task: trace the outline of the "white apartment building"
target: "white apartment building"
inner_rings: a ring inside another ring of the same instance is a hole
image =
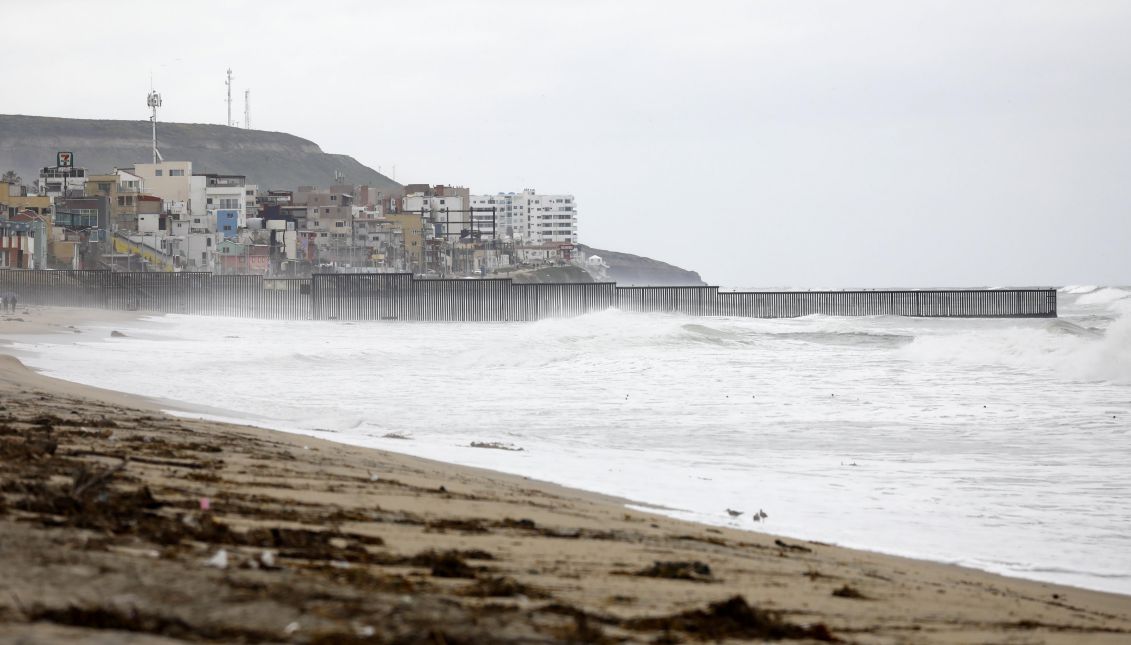
[[[490,226],[491,214],[488,209],[495,208],[495,225],[497,236],[501,239],[515,239],[515,223],[516,207],[514,203],[515,193],[499,193],[495,195],[470,195],[470,207],[475,210],[473,218],[482,230],[488,230]]]
[[[245,217],[254,217],[258,215],[259,210],[257,202],[258,200],[258,186],[253,184],[245,184]]]
[[[215,222],[215,210],[238,211],[238,228],[246,228],[247,208],[247,189],[245,177],[240,175],[205,174],[204,197],[204,204],[210,218]],[[194,215],[196,210],[194,206]]]
[[[462,196],[427,196],[422,193],[412,193],[404,197],[402,201],[402,213],[418,213],[423,211],[425,220],[434,225],[432,232],[426,228],[425,237],[442,236],[447,233],[449,239],[458,238],[461,229],[468,228],[468,213],[458,212],[465,210],[465,203]],[[450,230],[446,230],[445,222],[450,222]]]
[[[576,204],[573,195],[557,194],[539,194],[533,189],[525,189],[520,193],[499,193],[495,195],[471,195],[471,207],[476,208],[496,208],[496,221],[501,235],[508,236],[516,242],[530,244],[544,244],[551,243],[570,244],[578,242]],[[490,218],[489,214],[476,213],[477,218]]]

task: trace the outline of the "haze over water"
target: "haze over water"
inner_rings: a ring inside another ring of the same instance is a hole
[[[973,566],[1009,574],[1131,594],[1131,467],[1131,289],[1082,287],[1061,289],[1059,319],[1003,320],[811,317],[786,321],[627,314],[613,311],[574,319],[522,324],[412,324],[266,321],[174,316],[145,319],[113,339],[108,326],[77,337],[77,343],[36,343],[25,362],[62,378],[215,409],[217,416],[357,444],[512,472],[659,505],[677,517]],[[470,448],[472,441],[505,443],[522,451]],[[761,508],[770,516],[760,525],[749,518]],[[736,520],[726,514],[727,507],[746,511]]]

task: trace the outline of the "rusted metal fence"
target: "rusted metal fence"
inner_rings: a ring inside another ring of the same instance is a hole
[[[19,303],[253,318],[377,321],[494,322],[566,318],[614,308],[629,312],[767,318],[783,318],[813,315],[846,316],[982,317],[1056,317],[1056,289],[719,292],[719,287],[618,287],[613,283],[515,284],[509,279],[468,280],[416,279],[410,274],[316,274],[308,279],[281,279],[252,275],[215,275],[207,273],[128,273],[101,271],[0,270],[0,293],[12,293]]]

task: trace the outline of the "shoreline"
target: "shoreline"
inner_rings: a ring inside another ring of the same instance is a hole
[[[686,612],[701,612],[711,622],[721,616],[710,605],[737,596],[800,630],[792,634],[820,640],[819,624],[835,637],[854,642],[964,642],[1020,637],[1033,642],[1119,642],[1131,635],[1131,600],[1128,596],[1003,576],[963,567],[693,523],[624,506],[635,502],[506,474],[266,429],[170,416],[153,400],[53,379],[26,368],[0,346],[0,387],[8,420],[1,439],[7,468],[0,522],[0,568],[17,572],[0,587],[0,637],[93,637],[74,608],[114,618],[112,629],[174,639],[221,633],[234,640],[237,626],[271,640],[297,640],[312,634],[423,633],[442,624],[451,639],[489,640],[505,633],[558,641],[597,631],[612,639],[651,640],[661,633],[644,618],[666,617],[677,634],[690,637]],[[106,479],[102,493],[124,504],[133,524],[114,522],[96,513],[97,502],[67,494],[80,508],[38,505],[49,490],[61,495],[67,475],[78,466],[100,474],[118,465],[121,454],[132,457],[122,471]],[[56,310],[57,319],[24,320],[27,334],[64,330],[89,311]],[[17,455],[14,446],[31,447],[45,433],[57,444],[52,453]],[[450,573],[421,555],[430,549],[440,554],[458,550]],[[157,508],[131,509],[125,498],[145,487]],[[178,522],[185,535],[143,529],[156,520]],[[170,605],[169,598],[182,583],[198,593]],[[336,619],[311,610],[320,601],[342,610]],[[224,569],[205,565],[222,550],[228,562]],[[730,639],[756,637],[753,631],[719,632]],[[18,334],[0,320],[0,339]],[[346,605],[369,620],[359,627]],[[129,623],[128,615],[150,616],[143,624]],[[278,614],[265,615],[256,603],[271,605]],[[173,619],[189,631],[177,636]],[[275,566],[261,562],[268,550]],[[688,563],[683,568],[655,564]]]
[[[536,453],[508,453],[467,449],[467,442],[493,438],[463,434],[458,442],[430,441],[391,441],[373,433],[353,433],[347,429],[325,430],[316,418],[305,420],[316,425],[294,423],[259,409],[260,417],[249,410],[237,411],[173,399],[180,388],[147,390],[145,385],[134,382],[135,392],[153,392],[151,399],[162,411],[184,418],[251,426],[303,436],[316,437],[347,445],[393,451],[443,463],[458,464],[533,478],[592,494],[610,497],[679,519],[711,526],[763,532],[769,529],[778,537],[826,542],[855,549],[961,566],[1012,577],[1122,594],[1131,593],[1126,584],[1127,576],[1104,576],[1094,565],[1096,555],[1104,553],[1103,548],[1094,548],[1092,557],[1067,565],[1046,549],[1046,557],[1002,558],[1002,549],[997,549],[997,557],[987,557],[994,547],[955,549],[944,543],[926,549],[906,539],[898,539],[897,523],[856,527],[864,530],[838,532],[838,525],[821,517],[810,517],[816,523],[784,525],[772,507],[767,507],[776,517],[769,523],[752,524],[729,519],[716,507],[716,514],[702,512],[702,507],[659,495],[652,488],[626,488],[610,479],[565,476],[576,471],[532,468],[528,462]],[[155,326],[163,325],[163,314],[127,314],[109,314],[131,320],[146,318],[121,329],[135,340],[176,340],[164,333],[152,333]],[[115,325],[98,321],[98,332],[88,335],[105,341]],[[1061,539],[1051,545],[1071,544],[1072,537],[1061,531]],[[68,370],[56,361],[52,363],[64,376]],[[193,319],[174,316],[180,326]],[[602,484],[600,489],[583,488],[587,483]],[[57,348],[46,352],[66,358]],[[989,540],[996,539],[992,534],[981,536]],[[80,372],[91,376],[91,369]],[[31,348],[30,356],[39,349]],[[49,336],[43,343],[52,343]]]

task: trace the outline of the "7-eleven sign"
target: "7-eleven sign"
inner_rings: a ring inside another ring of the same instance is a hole
[[[57,167],[62,168],[73,168],[73,153],[61,151],[57,153]]]

